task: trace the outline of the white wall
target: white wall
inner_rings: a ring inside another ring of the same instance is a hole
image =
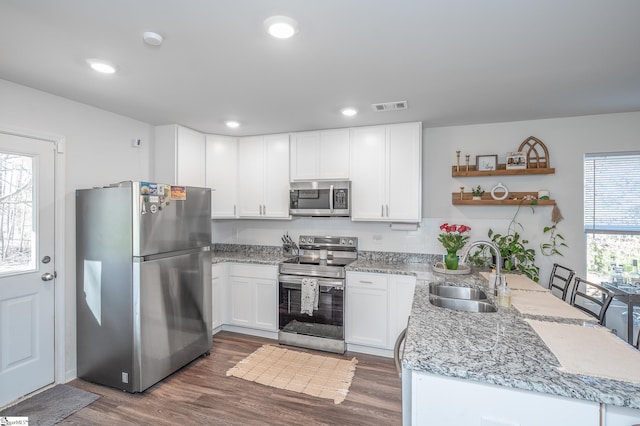
[[[64,268],[66,317],[65,342],[66,347],[65,374],[74,378],[76,365],[75,286],[75,189],[103,185],[124,180],[149,180],[149,152],[152,130],[148,124],[6,81],[0,79],[0,125],[22,128],[41,133],[65,136],[66,142],[65,162],[65,247],[62,264],[60,258],[56,259],[56,269]],[[131,141],[140,138],[143,145],[139,148],[131,148]]]
[[[445,253],[436,239],[442,222],[463,223],[472,227],[471,240],[486,239],[489,227],[498,232],[505,232],[517,206],[452,206],[450,193],[459,191],[461,185],[468,192],[472,186],[481,185],[486,191],[501,181],[513,192],[549,189],[566,219],[559,224],[559,230],[566,237],[569,248],[564,250],[565,257],[545,257],[540,254],[539,245],[544,242],[543,227],[550,224],[551,207],[521,208],[517,219],[526,228],[521,233],[537,251],[537,262],[541,268],[541,282],[547,281],[553,262],[565,263],[575,269],[580,276],[586,274],[583,226],[583,157],[584,153],[640,150],[640,112],[529,121],[423,129],[423,220],[418,231],[392,231],[388,224],[352,222],[346,219],[297,219],[290,221],[213,221],[214,242],[251,244],[280,245],[280,234],[288,231],[294,239],[301,234],[329,234],[358,236],[361,250],[400,251],[423,253]],[[511,176],[505,177],[451,178],[451,167],[456,161],[455,150],[461,150],[461,165],[467,153],[471,155],[471,164],[475,164],[475,155],[498,154],[500,162],[504,162],[506,152],[518,150],[519,144],[531,135],[542,140],[549,150],[551,166],[557,168],[554,175]],[[640,190],[635,187],[620,190]]]
[[[605,152],[640,151],[640,112],[467,126],[424,129],[425,181],[424,213],[428,217],[438,217],[467,222],[473,227],[474,238],[484,237],[489,227],[503,232],[518,207],[514,206],[452,206],[450,200],[451,192],[459,191],[459,186],[465,186],[467,191],[473,186],[480,184],[486,189],[501,181],[512,191],[536,191],[540,189],[548,189],[560,208],[565,219],[558,226],[570,248],[563,250],[564,257],[547,257],[540,254],[540,244],[547,241],[542,228],[550,224],[551,207],[536,207],[534,214],[530,208],[522,208],[518,216],[525,229],[522,233],[537,253],[537,262],[541,268],[541,281],[547,281],[553,262],[564,263],[575,269],[578,275],[586,276],[585,248],[583,228],[583,158],[585,153]],[[451,165],[455,164],[455,150],[462,150],[462,165],[465,153],[470,153],[472,159],[481,154],[499,154],[499,161],[503,163],[506,152],[517,150],[521,142],[530,136],[534,136],[542,140],[549,150],[551,166],[557,170],[554,175],[536,175],[512,177],[451,178]],[[640,188],[621,188],[620,191],[636,191],[640,197]]]

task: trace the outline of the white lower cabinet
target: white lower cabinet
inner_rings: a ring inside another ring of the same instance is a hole
[[[267,265],[230,264],[228,274],[227,303],[228,311],[227,324],[276,332],[278,325],[277,313],[278,309],[277,276],[277,266]]]
[[[565,426],[598,426],[606,423],[600,421],[600,407],[599,403],[510,388],[468,380],[444,377],[426,373],[412,371],[408,377],[403,369],[403,402],[407,396],[411,402],[410,407],[403,403],[403,425],[436,425],[465,426],[469,425],[516,426],[560,425]],[[607,417],[606,426],[629,425],[633,423],[614,422],[610,423]],[[618,410],[612,409],[612,412],[629,411],[639,411],[628,409]],[[459,409],[461,400],[465,409]],[[410,395],[404,396],[405,391],[410,391]],[[405,385],[410,376],[410,385]],[[632,417],[626,417],[626,421],[631,421]]]
[[[345,309],[346,315],[346,326],[345,340],[349,344],[388,350],[393,350],[396,338],[406,326],[410,312],[416,279],[412,276],[353,272],[348,272],[347,276]]]
[[[212,264],[212,329],[215,334],[221,326],[227,322],[226,313],[227,300],[226,289],[227,271],[226,264],[222,263],[220,264]]]
[[[389,325],[388,314],[388,284],[386,275],[351,272],[347,274],[346,295],[346,343],[382,348],[387,348],[388,344]]]

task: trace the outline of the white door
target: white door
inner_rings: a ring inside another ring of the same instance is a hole
[[[54,208],[54,147],[53,143],[0,133],[0,407],[53,382],[54,378]]]

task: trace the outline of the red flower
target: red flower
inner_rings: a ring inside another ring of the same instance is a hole
[[[439,235],[438,239],[447,251],[457,251],[464,247],[470,236],[461,235],[471,230],[470,226],[460,225],[444,223],[440,226],[440,230],[445,232]]]

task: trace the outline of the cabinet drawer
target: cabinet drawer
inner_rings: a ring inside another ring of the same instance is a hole
[[[347,287],[353,287],[386,290],[387,288],[387,276],[382,274],[371,274],[363,273],[351,272],[347,274]]]
[[[270,265],[241,264],[240,264],[229,264],[229,276],[233,276],[253,278],[270,279],[277,279],[277,267]]]

